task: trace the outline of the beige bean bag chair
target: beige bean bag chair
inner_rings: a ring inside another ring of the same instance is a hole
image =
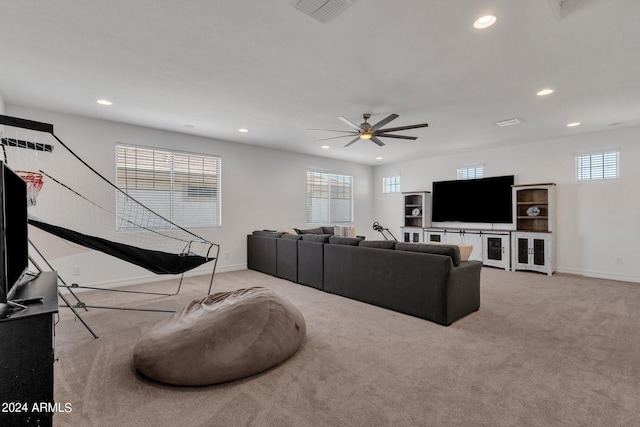
[[[215,294],[192,302],[169,318],[159,323],[146,333],[134,347],[133,356],[135,367],[146,376],[161,382],[177,385],[196,386],[213,384],[242,378],[261,372],[286,360],[297,351],[306,333],[306,324],[302,313],[288,301],[269,288],[256,287]]]

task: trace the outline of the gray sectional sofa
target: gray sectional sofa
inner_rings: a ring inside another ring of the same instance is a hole
[[[351,238],[311,233],[293,235],[279,232],[257,231],[247,237],[247,260],[248,268],[335,294],[432,321],[446,326],[480,308],[480,274],[482,263],[478,261],[461,261],[458,246],[405,243],[398,243],[394,241],[367,241],[362,238]]]

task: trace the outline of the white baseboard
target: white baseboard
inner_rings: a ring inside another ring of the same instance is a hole
[[[555,271],[562,273],[572,274],[595,278],[629,282],[640,283],[640,277],[631,275],[618,274],[609,272],[588,271],[562,268],[562,269],[559,268]]]
[[[147,283],[157,282],[165,280],[179,279],[181,275],[158,275],[150,273],[142,276],[128,277],[123,279],[97,282],[82,283],[81,286],[107,289]],[[235,265],[230,265],[222,266],[218,265],[216,268],[216,274],[233,271],[243,270],[247,268],[246,264],[239,264]],[[204,275],[210,275],[212,272],[212,267],[206,268],[202,266],[185,273],[184,278]],[[78,288],[72,290],[76,292],[88,291],[92,289]],[[68,286],[73,283],[67,282]]]

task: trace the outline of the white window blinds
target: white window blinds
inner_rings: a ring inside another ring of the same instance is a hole
[[[618,161],[619,157],[619,151],[615,151],[611,152],[585,155],[576,156],[576,162],[577,180],[596,180],[615,179],[619,177]]]
[[[348,223],[352,222],[352,213],[353,177],[349,176],[310,171],[307,171],[307,224],[323,224]]]
[[[384,177],[383,180],[383,193],[387,194],[388,193],[399,193],[400,191],[400,176],[398,175],[396,176],[392,176]]]
[[[477,179],[483,177],[483,166],[475,166],[462,168],[457,169],[457,179],[461,180],[470,179]]]
[[[220,226],[220,170],[221,164],[220,157],[128,146],[116,145],[116,185],[130,196],[155,212],[181,227],[213,227]],[[116,201],[119,213],[123,208],[124,197],[118,197]],[[131,228],[126,224],[118,224],[117,229],[126,229]]]

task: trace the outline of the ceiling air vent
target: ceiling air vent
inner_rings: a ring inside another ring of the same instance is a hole
[[[495,124],[501,127],[504,127],[518,124],[522,122],[523,120],[520,118],[513,118],[509,119],[496,122]]]
[[[312,17],[322,23],[326,23],[347,9],[353,2],[353,0],[294,0],[290,2],[295,8]]]

